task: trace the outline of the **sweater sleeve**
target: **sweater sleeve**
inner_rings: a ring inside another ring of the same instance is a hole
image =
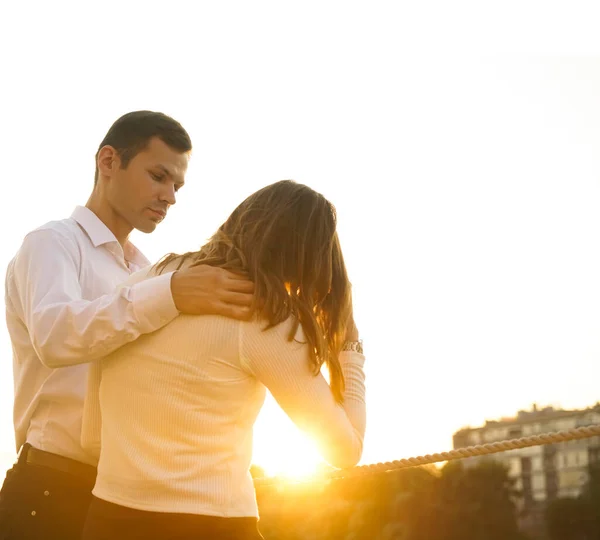
[[[364,356],[355,352],[344,352],[339,356],[345,380],[345,387],[343,403],[336,402],[329,385],[321,373],[315,374],[310,362],[309,349],[300,330],[293,341],[287,341],[292,321],[288,321],[268,330],[263,330],[265,323],[251,322],[241,324],[240,339],[240,360],[243,367],[265,385],[282,408],[296,425],[314,439],[321,454],[331,465],[342,468],[354,466],[361,459],[366,423]]]

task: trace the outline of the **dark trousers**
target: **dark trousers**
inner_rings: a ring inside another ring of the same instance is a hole
[[[258,531],[256,518],[226,518],[202,515],[151,512],[133,509],[118,505],[93,497],[81,540],[259,540],[263,538]]]
[[[26,452],[22,451],[18,461],[7,473],[0,495],[0,540],[80,540],[91,497],[93,481],[45,467],[27,463],[25,458]]]

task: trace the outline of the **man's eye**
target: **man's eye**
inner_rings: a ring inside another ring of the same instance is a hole
[[[155,181],[159,181],[159,182],[163,180],[164,179],[164,175],[154,173],[150,172],[151,176]]]

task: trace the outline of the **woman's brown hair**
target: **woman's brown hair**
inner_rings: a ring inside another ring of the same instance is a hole
[[[198,251],[180,255],[170,254],[158,263],[156,268],[159,273],[170,267],[180,268],[184,264],[208,264],[234,271],[247,272],[255,285],[254,313],[268,321],[268,329],[292,317],[295,321],[287,339],[293,340],[299,325],[303,328],[315,374],[326,364],[329,370],[331,388],[336,399],[341,402],[344,388],[344,379],[338,357],[345,339],[346,327],[352,308],[351,289],[336,229],[336,214],[334,206],[322,195],[308,187],[290,180],[284,180],[265,187],[254,193],[241,203],[205,245]]]

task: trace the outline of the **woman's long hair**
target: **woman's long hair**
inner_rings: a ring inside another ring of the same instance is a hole
[[[336,214],[334,206],[322,195],[306,186],[290,180],[284,180],[265,187],[251,195],[239,205],[206,244],[198,251],[181,255],[169,254],[155,266],[159,274],[168,267],[180,268],[185,263],[193,265],[206,264],[247,273],[255,285],[253,312],[268,321],[267,328],[271,328],[293,316],[295,322],[287,339],[292,340],[301,324],[309,347],[311,361],[316,376],[324,363],[328,366],[332,391],[337,401],[341,403],[344,386],[344,379],[338,357],[345,339],[346,328],[352,307],[351,289],[336,229]]]

